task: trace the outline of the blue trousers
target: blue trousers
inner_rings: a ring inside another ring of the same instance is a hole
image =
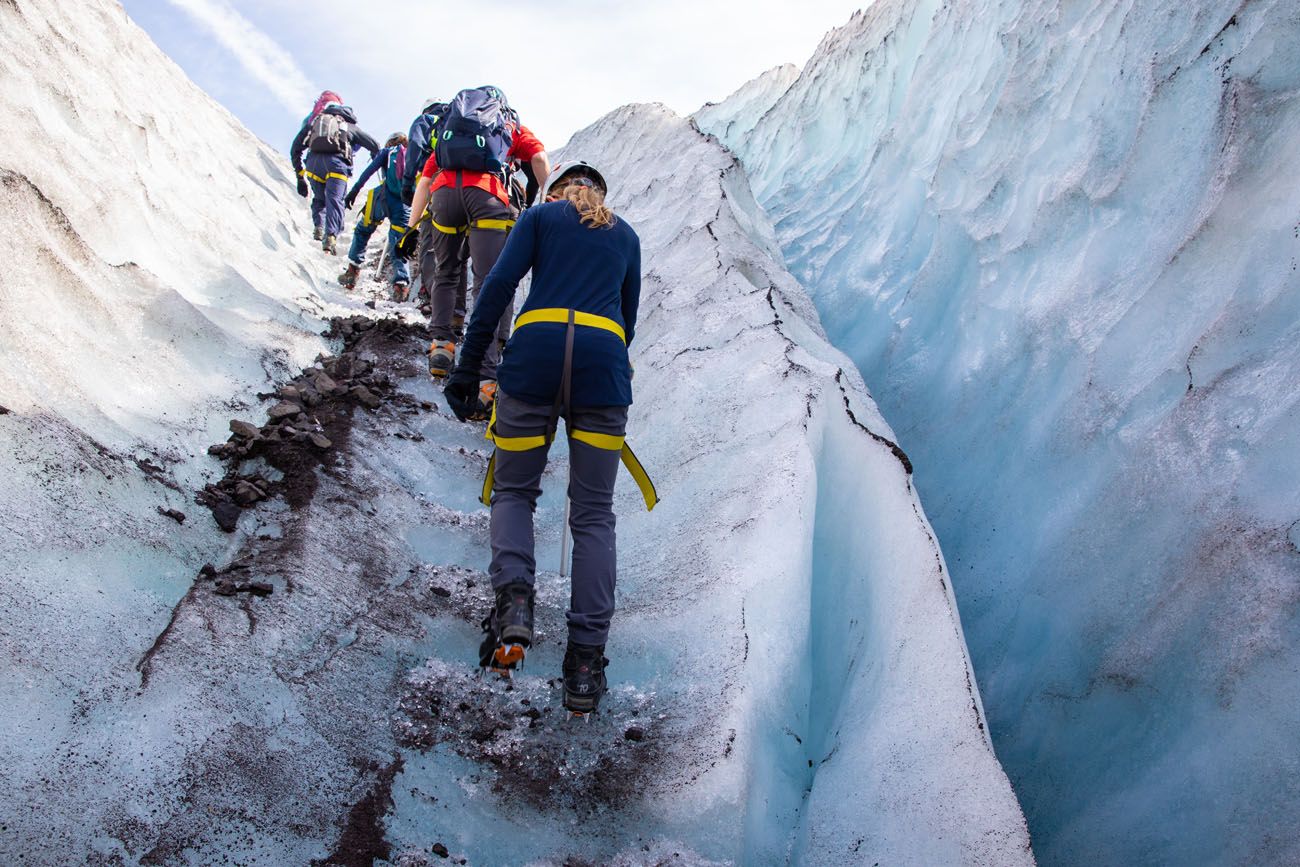
[[[344,201],[352,166],[337,155],[330,154],[308,153],[305,162],[305,175],[313,194],[311,209],[314,225],[323,227],[326,235],[340,235],[343,227]]]
[[[367,246],[374,232],[386,218],[389,223],[387,243],[389,257],[392,261],[392,272],[393,284],[409,284],[409,270],[407,260],[395,257],[395,247],[405,233],[410,209],[402,200],[399,194],[394,194],[384,186],[369,189],[359,220],[355,227],[348,258],[354,265],[364,265]]]
[[[570,463],[568,490],[571,506],[569,523],[573,541],[571,600],[566,616],[570,638],[580,644],[605,645],[615,607],[616,559],[616,521],[613,509],[614,484],[620,465],[620,452],[569,439]],[[536,567],[533,518],[549,450],[544,446],[522,451],[498,449],[491,502],[490,538],[491,550],[490,579],[495,590],[516,582],[534,585]],[[496,433],[506,437],[544,435],[552,407],[527,404],[498,391],[496,409]],[[616,436],[625,434],[628,407],[575,408],[565,414],[566,425],[577,429]]]

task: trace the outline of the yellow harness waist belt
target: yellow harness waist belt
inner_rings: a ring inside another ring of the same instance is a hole
[[[519,328],[532,323],[545,322],[568,324],[571,310],[564,308],[542,308],[521,313],[515,321],[515,327]],[[617,322],[609,318],[580,311],[573,311],[575,324],[602,329],[614,333],[626,344],[626,337],[623,327]]]

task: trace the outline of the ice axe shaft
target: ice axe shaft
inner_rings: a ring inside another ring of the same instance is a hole
[[[560,562],[559,573],[561,577],[567,577],[568,573],[568,535],[571,501],[566,495],[561,534],[560,551]]]
[[[386,238],[384,243],[381,246],[381,250],[377,266],[375,272],[375,278],[378,279],[382,276],[385,259],[389,245]]]

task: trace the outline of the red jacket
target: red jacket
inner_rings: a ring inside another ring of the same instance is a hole
[[[460,171],[465,187],[477,187],[494,195],[504,203],[509,205],[509,192],[500,177],[492,173],[469,171]],[[514,133],[511,146],[507,154],[509,158],[529,161],[544,150],[542,143],[527,127],[521,125]],[[441,170],[436,163],[436,151],[428,157],[422,172],[423,177],[432,179],[429,188],[431,193],[436,189],[446,186],[455,186],[458,172],[454,170]]]

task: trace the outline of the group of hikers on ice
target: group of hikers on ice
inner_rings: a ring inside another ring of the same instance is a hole
[[[488,420],[487,436],[494,444],[481,499],[491,507],[489,574],[497,598],[483,625],[480,666],[506,674],[520,665],[533,641],[535,560],[533,518],[550,446],[564,418],[570,458],[568,527],[573,539],[571,600],[567,616],[569,638],[563,663],[564,706],[577,715],[592,712],[605,691],[605,646],[614,609],[616,570],[614,485],[620,462],[628,466],[650,509],[657,501],[653,485],[624,441],[633,378],[627,348],[634,337],[640,293],[640,245],[637,234],[604,203],[609,186],[599,170],[581,161],[551,166],[546,151],[495,86],[463,89],[448,103],[427,99],[407,135],[392,134],[383,147],[358,127],[355,113],[332,91],[323,92],[302,125],[290,151],[300,195],[310,196],[315,237],[334,255],[345,214],[371,177],[382,171],[381,183],[367,193],[340,282],[354,287],[373,231],[386,219],[390,225],[385,254],[392,259],[393,299],[407,301],[415,258],[430,319],[429,372],[444,383],[446,403],[461,421]],[[356,149],[367,149],[372,159],[348,190]],[[531,288],[518,316],[514,317],[515,289],[531,270]],[[473,275],[473,307],[466,324],[466,263]]]

